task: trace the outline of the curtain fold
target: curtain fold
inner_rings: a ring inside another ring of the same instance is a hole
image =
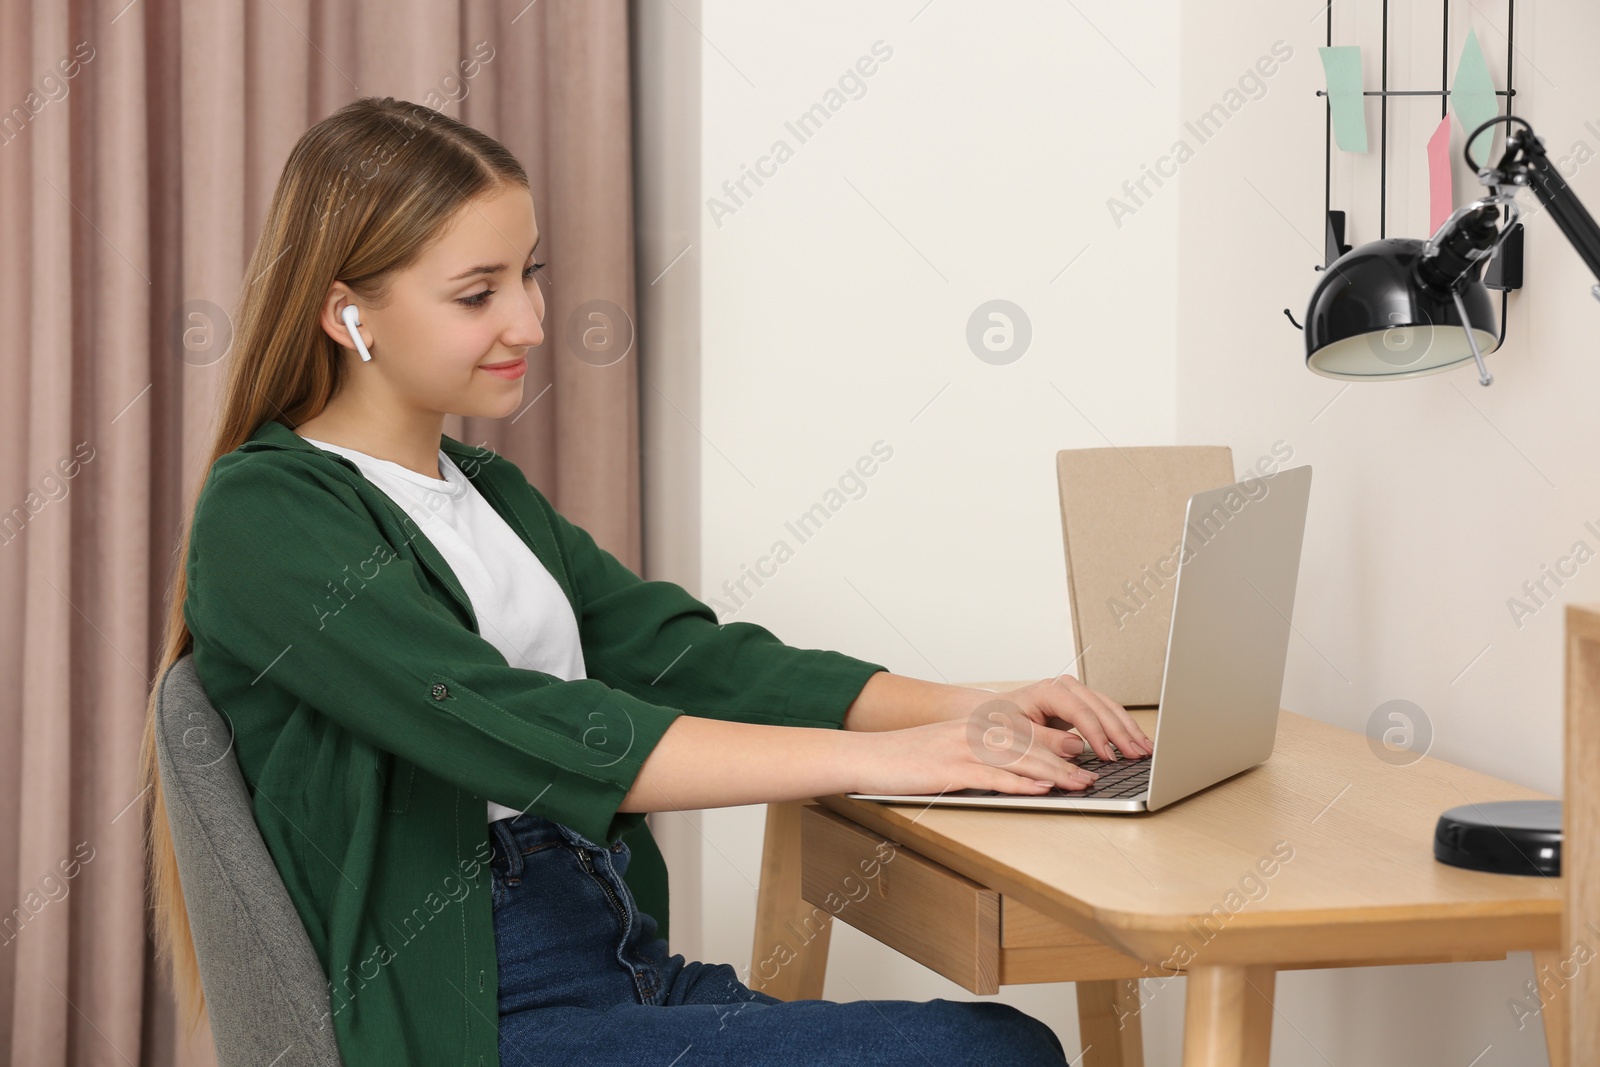
[[[208,448],[243,272],[287,153],[307,127],[358,96],[387,95],[433,106],[502,140],[528,168],[547,270],[545,342],[531,358],[522,411],[502,420],[447,418],[445,433],[505,453],[571,518],[636,571],[641,560],[628,23],[625,0],[541,0],[526,6],[477,0],[68,1],[0,5],[0,455],[0,662],[13,684],[0,709],[0,1030],[9,1062],[37,1067],[85,1064],[207,1065],[216,1062],[206,1026],[183,1040],[165,967],[155,963],[144,889],[137,755],[175,553]]]

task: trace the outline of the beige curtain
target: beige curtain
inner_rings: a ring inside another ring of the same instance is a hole
[[[624,0],[350,0],[48,0],[6,3],[0,4],[0,498],[0,668],[10,684],[0,704],[0,1056],[17,1065],[214,1064],[208,1030],[181,1041],[165,969],[155,967],[144,903],[136,755],[177,537],[190,509],[223,369],[230,308],[285,156],[305,128],[359,95],[390,95],[437,107],[503,140],[528,168],[549,272],[547,338],[529,371],[523,412],[502,421],[449,419],[445,432],[507,453],[559,508],[636,570],[640,559],[636,349],[616,362],[580,358],[568,347],[573,311],[592,300],[610,301],[628,321],[634,307],[628,21]]]

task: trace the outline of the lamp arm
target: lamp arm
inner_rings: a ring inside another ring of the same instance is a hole
[[[1468,134],[1462,151],[1466,161],[1482,182],[1498,195],[1504,186],[1528,185],[1596,279],[1600,282],[1600,228],[1548,158],[1542,142],[1525,120],[1510,114],[1496,116],[1481,124]],[[1499,122],[1509,126],[1514,123],[1522,128],[1507,134],[1504,154],[1497,165],[1481,169],[1472,157],[1471,146],[1478,135]],[[1600,284],[1595,293],[1600,297]]]
[[[1600,281],[1600,227],[1549,160],[1540,142],[1530,134],[1530,144],[1523,147],[1527,157],[1526,167],[1534,194],[1549,212],[1558,227],[1595,276]]]

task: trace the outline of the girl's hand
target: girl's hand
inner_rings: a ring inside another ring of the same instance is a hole
[[[1073,737],[1077,748],[1071,755],[1079,755],[1087,748],[1104,761],[1120,758],[1110,749],[1113,743],[1120,754],[1137,758],[1153,754],[1153,742],[1125,709],[1105,695],[1085,685],[1071,675],[1063,674],[1056,678],[1043,680],[1014,690],[993,694],[988,702],[980,705],[972,714],[988,710],[998,700],[1015,706],[1029,721],[1042,727],[1075,727],[1081,737]]]
[[[1007,699],[997,697],[982,705],[966,717],[902,729],[849,734],[859,755],[853,778],[860,784],[852,791],[896,795],[938,794],[970,788],[995,790],[1003,793],[1041,794],[1058,785],[1066,789],[1086,789],[1098,777],[1069,761],[1081,748],[1081,740],[1066,730],[1040,724]]]

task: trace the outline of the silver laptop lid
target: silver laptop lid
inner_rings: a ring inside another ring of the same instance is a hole
[[[1187,509],[1162,686],[1147,807],[1153,811],[1270,758],[1275,739],[1311,478],[1311,466],[1302,465],[1192,495]]]

